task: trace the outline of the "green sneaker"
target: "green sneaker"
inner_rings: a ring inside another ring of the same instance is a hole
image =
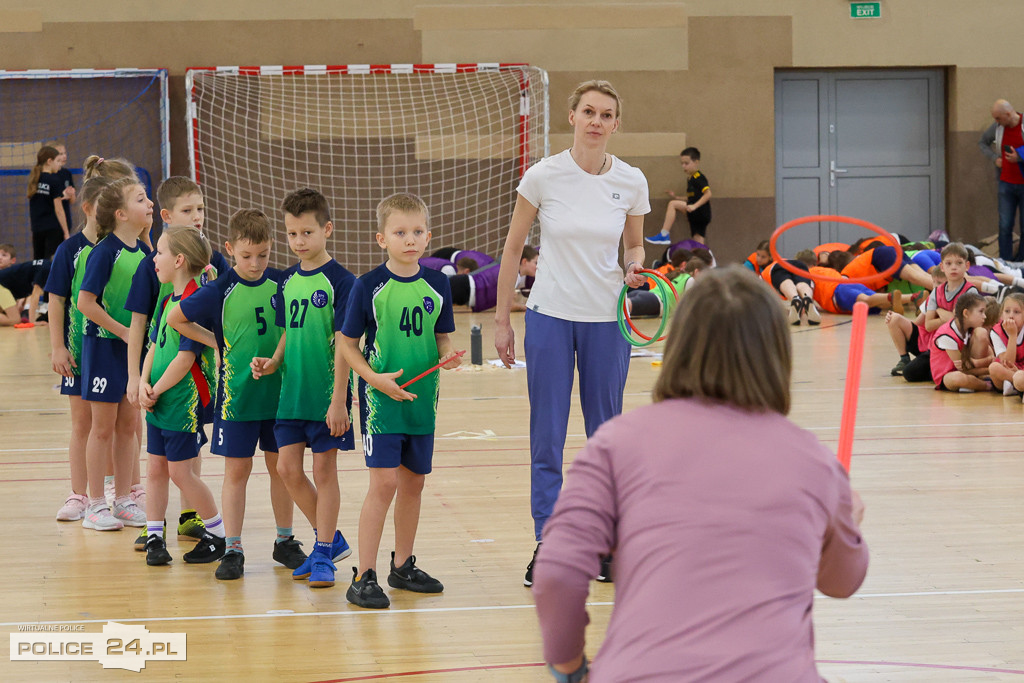
[[[187,510],[182,512],[179,518],[178,531],[178,540],[188,540],[197,541],[202,538],[206,530],[202,521],[195,510]]]

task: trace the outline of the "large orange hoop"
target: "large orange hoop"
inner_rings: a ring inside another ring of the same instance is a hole
[[[857,283],[867,285],[876,284],[897,273],[903,266],[903,250],[899,244],[895,244],[896,254],[895,263],[889,268],[877,274],[859,278],[835,277],[813,274],[806,270],[801,270],[791,265],[778,254],[776,246],[777,239],[787,230],[800,225],[813,222],[834,222],[852,224],[876,233],[882,237],[885,242],[890,243],[896,242],[890,233],[876,225],[861,219],[837,215],[813,215],[789,221],[778,227],[773,233],[769,243],[769,251],[774,261],[780,266],[791,273],[818,281],[845,284]]]

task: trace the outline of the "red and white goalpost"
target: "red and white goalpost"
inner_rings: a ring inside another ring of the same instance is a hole
[[[353,272],[362,273],[383,261],[374,239],[376,203],[397,191],[410,191],[424,198],[431,212],[432,248],[452,246],[499,254],[515,201],[515,188],[524,170],[548,153],[547,72],[525,64],[479,64],[209,67],[188,69],[186,76],[190,135],[189,148],[194,176],[205,192],[210,236],[222,244],[229,216],[239,208],[260,207],[280,225],[280,202],[286,193],[301,186],[315,187],[328,197],[336,230],[330,245],[333,255]],[[294,260],[281,239],[274,253],[273,265],[281,267]]]

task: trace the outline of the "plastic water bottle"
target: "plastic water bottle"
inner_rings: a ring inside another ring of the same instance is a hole
[[[473,325],[471,328],[470,338],[471,354],[471,362],[475,365],[482,365],[482,334],[480,325]]]

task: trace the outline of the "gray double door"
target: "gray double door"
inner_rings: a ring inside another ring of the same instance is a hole
[[[828,214],[859,218],[915,240],[925,238],[932,230],[945,227],[945,148],[944,84],[942,70],[841,70],[833,71],[777,71],[775,79],[776,225],[804,216]],[[778,253],[790,257],[800,250],[828,242],[851,242],[871,234],[862,228],[842,223],[809,223],[786,232],[778,241]]]

